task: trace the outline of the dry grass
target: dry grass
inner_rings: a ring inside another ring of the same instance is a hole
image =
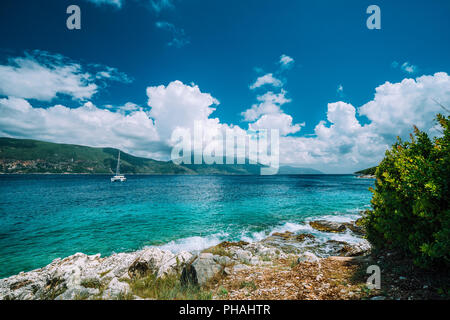
[[[201,251],[205,253],[210,253],[214,255],[225,256],[232,258],[232,254],[225,249],[225,248],[219,246],[215,246]]]
[[[289,259],[277,261],[274,266],[255,266],[250,269],[240,271],[224,278],[215,285],[215,296],[220,299],[253,299],[284,300],[288,299],[315,300],[356,299],[365,299],[380,293],[375,290],[368,290],[365,283],[365,278],[354,279],[353,275],[359,270],[359,265],[340,261],[334,261],[330,259],[321,260],[320,268],[318,264],[304,262],[299,264]]]
[[[151,274],[142,278],[129,281],[132,293],[138,297],[161,300],[208,300],[212,297],[211,293],[197,286],[182,286],[179,278],[175,275],[168,275],[162,278],[157,278],[155,274]]]

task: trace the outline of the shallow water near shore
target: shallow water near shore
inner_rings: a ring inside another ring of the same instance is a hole
[[[191,251],[200,250],[226,240],[240,240],[253,241],[260,240],[275,231],[303,231],[313,233],[317,236],[335,240],[358,241],[349,234],[324,234],[312,230],[306,222],[322,218],[339,221],[348,221],[356,219],[359,211],[368,207],[371,196],[368,188],[374,184],[372,179],[359,179],[352,175],[223,176],[157,176],[145,175],[127,176],[128,181],[124,183],[111,183],[108,175],[1,175],[0,180],[0,278],[45,266],[55,258],[68,256],[77,252],[108,255],[114,252],[131,251],[147,246],[156,246],[176,252],[183,250]]]

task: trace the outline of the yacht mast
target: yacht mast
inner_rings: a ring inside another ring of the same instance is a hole
[[[116,171],[116,176],[119,175],[120,161],[120,151],[119,149],[118,159]]]

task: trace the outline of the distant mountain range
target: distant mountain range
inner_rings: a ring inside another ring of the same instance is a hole
[[[34,140],[7,138],[2,137],[0,141],[0,173],[53,173],[57,174],[72,173],[113,174],[117,163],[118,149],[110,148],[98,148],[68,144],[60,144]],[[178,165],[170,161],[163,161],[133,156],[125,152],[121,152],[120,172],[126,174],[188,174],[249,175],[260,174],[260,170],[263,166],[259,164],[184,164]],[[279,174],[319,174],[322,172],[312,169],[280,166]]]
[[[280,166],[278,173],[279,174],[284,174],[288,175],[295,174],[324,174],[321,171],[310,168],[299,167],[285,166]]]

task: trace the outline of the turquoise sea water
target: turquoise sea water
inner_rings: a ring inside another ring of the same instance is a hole
[[[107,255],[116,252],[137,250],[145,246],[161,246],[172,251],[189,250],[200,250],[224,240],[259,240],[274,231],[296,231],[304,229],[313,232],[305,222],[320,217],[338,220],[356,219],[359,211],[369,206],[371,194],[368,190],[374,180],[359,179],[351,175],[234,176],[129,176],[126,183],[110,183],[110,176],[102,175],[0,175],[0,278],[45,266],[57,257],[64,257],[78,252]]]

